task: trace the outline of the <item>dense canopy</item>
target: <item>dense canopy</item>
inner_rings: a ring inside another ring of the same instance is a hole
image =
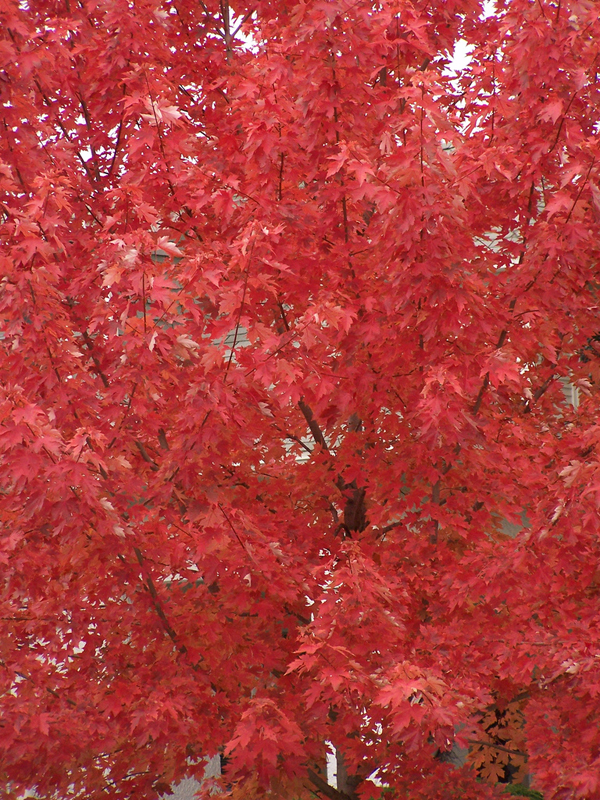
[[[221,789],[238,797],[423,798],[477,799],[497,794],[494,782],[529,780],[549,798],[597,798],[600,793],[600,573],[599,280],[600,216],[598,4],[587,0],[381,0],[0,0],[0,788],[10,798],[35,787],[40,798],[154,798],[183,775],[202,775],[206,757],[224,755]],[[325,754],[332,744],[338,752],[338,788],[325,781]],[[469,747],[466,766],[453,767],[449,753]]]

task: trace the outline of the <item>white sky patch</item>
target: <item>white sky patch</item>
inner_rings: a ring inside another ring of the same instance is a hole
[[[255,53],[259,52],[259,48],[257,43],[251,35],[246,33],[242,30],[243,18],[242,16],[235,17],[232,12],[231,19],[231,23],[230,23],[232,32],[235,32],[235,39],[242,42],[242,49]],[[255,18],[255,14],[253,14],[251,18]]]
[[[483,20],[487,18],[496,14],[496,5],[495,0],[485,0],[483,4],[483,10],[480,18]]]
[[[465,39],[460,39],[455,44],[451,59],[444,73],[453,76],[464,70],[469,64],[471,60],[470,54],[473,50],[474,46],[469,44]]]

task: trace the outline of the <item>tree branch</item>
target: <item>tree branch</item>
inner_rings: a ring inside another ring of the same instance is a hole
[[[310,780],[320,793],[324,795],[331,800],[354,800],[351,796],[338,790],[332,786],[330,786],[319,774],[312,770],[310,768],[307,773]]]
[[[298,405],[307,423],[316,443],[320,445],[325,451],[329,452],[329,448],[322,432],[317,422],[314,417],[312,410],[305,402],[303,398],[298,401]]]
[[[142,569],[146,587],[150,595],[153,606],[162,624],[165,631],[179,652],[184,656],[187,652],[186,646],[180,643],[179,638],[169,621],[166,615],[152,579],[145,566],[143,557],[141,551],[138,547],[134,546],[133,549],[141,569]]]
[[[529,756],[525,752],[517,750],[512,750],[508,748],[494,743],[481,741],[477,740],[467,740],[467,743],[473,745],[490,747],[491,748],[504,752],[519,756],[523,756],[527,760]]]

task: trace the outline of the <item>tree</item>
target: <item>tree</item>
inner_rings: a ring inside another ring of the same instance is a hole
[[[397,797],[479,798],[498,791],[491,784],[528,772],[547,798],[597,797],[600,790],[599,684],[600,500],[597,333],[600,220],[598,9],[586,0],[449,0],[192,2],[188,0],[4,0],[1,4],[1,347],[0,499],[2,582],[0,783],[9,798],[35,786],[40,797],[152,798],[184,774],[202,774],[204,758],[222,752],[226,765],[220,787],[236,796],[326,797],[341,800],[380,795],[372,774]],[[348,778],[334,790],[319,772],[330,741],[342,756]],[[456,771],[443,756],[455,744],[472,747],[470,763]],[[452,54],[461,40],[468,42],[469,63],[452,72]],[[577,409],[563,402],[566,379],[580,392]]]

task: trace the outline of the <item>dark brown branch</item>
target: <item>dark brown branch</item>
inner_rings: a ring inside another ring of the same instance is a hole
[[[279,174],[279,178],[277,194],[277,200],[280,201],[282,200],[283,175],[284,165],[284,154],[283,151],[280,155]]]
[[[595,158],[592,159],[591,163],[584,180],[581,184],[577,195],[575,199],[572,204],[564,224],[566,225],[569,221],[586,185],[587,185],[592,169],[595,163]]]
[[[135,440],[135,444],[139,451],[144,461],[150,464],[153,470],[156,471],[159,469],[158,465],[148,454],[142,442]]]
[[[153,607],[161,622],[165,631],[180,653],[184,656],[187,652],[187,648],[179,642],[179,639],[174,629],[167,618],[153,581],[144,564],[144,560],[141,552],[139,548],[134,546],[133,549],[139,564],[143,572],[144,583],[150,595]]]
[[[475,415],[478,413],[483,399],[484,394],[489,384],[489,371],[485,376],[481,386],[475,402],[472,409],[472,413]]]
[[[290,326],[286,317],[283,305],[280,299],[278,299],[278,304],[283,323],[285,328],[288,333],[290,332]]]
[[[51,687],[46,687],[47,692],[57,699],[62,699],[70,705],[77,708],[77,703],[73,700],[66,696],[61,694],[55,690],[50,688]],[[18,670],[14,673],[21,678],[35,685],[35,681],[28,675]],[[0,661],[0,665],[6,668],[7,664],[3,661]]]
[[[346,499],[343,516],[343,525],[337,527],[345,530],[348,535],[353,531],[362,531],[369,525],[366,516],[366,488],[357,486],[356,480],[346,484],[342,476],[338,474],[335,484]],[[315,419],[312,410],[301,397],[298,405],[305,418],[316,444],[320,445],[326,452],[330,452],[327,443],[319,425]],[[362,423],[356,415],[355,423],[358,427]]]
[[[253,11],[252,10],[248,12],[247,12],[232,33],[232,37],[235,37],[241,28],[244,23],[252,16]]]
[[[440,505],[440,493],[441,483],[439,477],[438,479],[432,488],[432,502],[436,504],[436,505]],[[433,530],[430,536],[430,544],[437,544],[438,540],[439,528],[439,520],[434,520]]]
[[[94,184],[95,179],[80,151],[76,149],[76,154],[81,164],[91,183]],[[34,82],[48,109],[52,110],[55,106],[43,90],[37,78],[34,78]],[[54,117],[56,125],[60,128],[66,140],[69,144],[73,144],[68,132],[59,115],[55,114]]]
[[[540,399],[547,390],[555,378],[555,374],[551,374],[548,378],[535,392],[533,395],[533,400],[534,402]]]
[[[329,449],[323,434],[317,422],[314,417],[312,410],[305,402],[303,398],[298,401],[298,405],[308,425],[314,439],[316,443],[320,445],[325,450],[329,453]]]
[[[487,372],[484,378],[474,405],[471,412],[476,415],[479,410],[486,390],[489,385],[489,372]],[[501,332],[496,345],[496,349],[500,349],[505,343],[508,333],[508,328],[506,327]],[[515,309],[517,297],[514,297],[509,304],[509,311],[512,313]],[[535,282],[536,278],[534,278],[525,288],[524,292],[527,292]],[[521,264],[524,257],[525,249],[523,249],[519,258],[519,267]],[[530,195],[528,209],[531,205],[533,189],[533,183]]]
[[[489,747],[497,750],[515,755],[522,756],[527,760],[529,756],[525,752],[517,750],[512,750],[503,746],[493,743],[476,740],[467,740],[468,744]]]
[[[232,522],[229,516],[223,507],[221,503],[219,503],[218,506],[222,513],[225,519],[237,540],[242,548],[256,565],[256,560],[249,551]]]
[[[54,690],[49,687],[46,687],[47,692],[57,699],[63,699],[67,703],[73,707],[77,707],[77,703],[70,698],[65,696],[61,696],[58,692]]]
[[[572,105],[577,95],[577,91],[573,93],[573,94],[561,118],[557,131],[556,136],[549,150],[548,149],[548,154],[552,153],[552,152],[558,143],[566,119]],[[560,1],[558,7],[558,14],[560,11]]]
[[[292,609],[288,604],[284,604],[283,607],[286,612],[291,616],[293,616],[303,625],[308,625],[311,623],[311,619]]]
[[[349,536],[354,531],[362,532],[367,527],[368,523],[366,516],[366,488],[358,486],[355,480],[349,483],[345,483],[339,475],[336,484],[345,497],[346,501],[343,514],[343,527]]]
[[[106,174],[106,178],[110,178],[114,169],[121,144],[122,131],[123,127],[123,114],[118,126],[117,135],[112,157],[108,170]]]
[[[304,442],[298,437],[288,432],[283,435],[288,439],[295,442],[301,446],[305,450],[309,453],[312,453],[312,449]]]
[[[158,440],[160,445],[163,450],[169,450],[168,442],[166,438],[166,434],[163,428],[158,428]]]
[[[156,129],[159,146],[165,167],[167,182],[169,186],[170,193],[173,197],[175,194],[175,189],[170,177],[171,167],[167,157],[164,145],[163,136],[156,109],[155,103],[149,82],[148,77],[146,72],[144,72],[144,76],[147,88],[153,116]],[[145,302],[144,304],[144,311],[145,309]]]
[[[230,8],[228,0],[221,0],[220,5],[221,15],[223,23],[224,39],[226,50],[226,58],[228,63],[230,63],[232,52],[230,22]]]
[[[331,786],[317,773],[310,769],[307,772],[309,778],[312,783],[317,789],[317,791],[324,795],[331,800],[354,800],[351,796],[338,790],[332,786]]]
[[[388,525],[383,528],[379,534],[384,535],[388,532],[405,524],[406,523],[402,520],[395,522]]]
[[[234,337],[225,371],[225,377],[227,377],[234,355],[237,344],[241,322],[241,318],[243,313],[248,285],[250,267],[255,245],[255,238],[253,238],[251,248],[248,257],[245,274],[242,296],[241,300],[235,328]]]
[[[93,131],[91,119],[87,105],[81,93],[76,93],[83,111],[85,121],[87,130],[90,137],[89,147],[92,154],[92,159],[96,175],[96,179],[99,181],[101,177],[100,171],[98,163],[98,158],[96,150],[93,144]]]
[[[91,338],[86,330],[82,330],[82,336],[84,341],[90,353],[93,362],[97,370],[99,376],[105,388],[109,388],[109,382],[106,376],[103,372],[101,368],[100,363],[93,351],[94,344]]]

